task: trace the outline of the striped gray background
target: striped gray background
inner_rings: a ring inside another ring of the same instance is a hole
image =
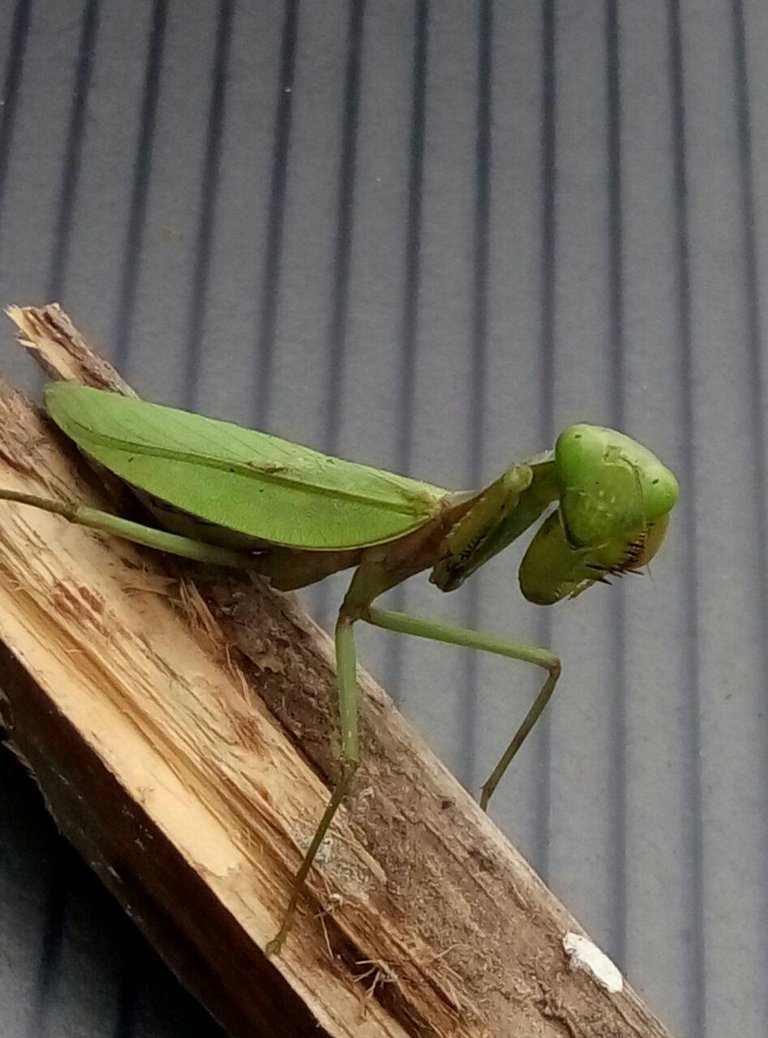
[[[577,419],[618,425],[655,449],[680,474],[683,494],[666,549],[644,578],[545,611],[523,603],[516,589],[514,551],[500,558],[457,595],[444,597],[417,579],[391,598],[411,609],[550,643],[563,657],[566,672],[554,703],[492,804],[495,818],[678,1036],[720,1038],[768,1034],[768,866],[766,686],[766,442],[763,338],[768,150],[767,6],[756,0],[238,0],[4,0],[0,5],[0,303],[60,302],[144,395],[261,427],[330,451],[460,488],[490,479],[511,461],[550,445],[558,428]],[[4,1038],[211,1035],[219,1033],[183,994],[47,821],[34,788],[8,753],[0,761],[0,1031]],[[360,654],[462,781],[476,791],[536,686],[526,668],[370,632]],[[328,623],[342,586],[332,583],[306,597]],[[1,369],[34,387],[28,365],[6,345]]]

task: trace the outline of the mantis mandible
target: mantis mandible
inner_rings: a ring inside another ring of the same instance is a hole
[[[658,553],[678,492],[677,479],[649,450],[620,432],[587,424],[573,425],[560,434],[554,450],[512,466],[480,491],[458,492],[326,455],[281,439],[218,420],[61,380],[46,387],[45,406],[52,419],[79,448],[140,492],[162,529],[131,522],[105,512],[0,489],[0,497],[55,512],[76,523],[186,558],[259,572],[280,590],[297,589],[348,567],[355,570],[336,619],[335,646],[341,737],[340,776],[295,877],[280,929],[267,946],[268,953],[278,953],[291,927],[304,882],[337,810],[347,794],[360,761],[354,624],[361,620],[386,629],[529,662],[546,671],[543,684],[513,738],[483,786],[479,803],[483,809],[553,693],[561,668],[558,656],[543,648],[374,606],[374,599],[412,575],[431,568],[430,581],[442,591],[452,591],[551,509],[532,539],[519,568],[519,585],[526,600],[545,606],[579,594],[594,583],[640,569]]]

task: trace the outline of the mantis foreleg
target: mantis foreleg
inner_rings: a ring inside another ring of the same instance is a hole
[[[545,669],[547,676],[535,700],[499,761],[481,790],[480,805],[485,811],[490,798],[507,768],[544,709],[554,690],[561,671],[560,659],[548,650],[481,632],[388,610],[370,607],[362,613],[361,618],[374,625],[397,632],[478,650],[534,664]]]

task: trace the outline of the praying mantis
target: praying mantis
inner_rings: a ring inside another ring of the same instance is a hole
[[[278,954],[290,930],[306,878],[360,764],[354,627],[359,620],[388,630],[473,649],[534,664],[546,673],[538,695],[480,792],[483,809],[553,693],[561,671],[560,659],[549,650],[503,637],[380,608],[373,601],[414,574],[431,569],[429,580],[443,592],[456,590],[473,573],[542,518],[518,569],[521,594],[532,603],[548,605],[577,596],[593,584],[643,568],[659,551],[679,492],[676,477],[646,448],[621,432],[595,425],[575,424],[562,431],[553,450],[510,466],[491,485],[476,491],[455,491],[335,457],[234,424],[67,381],[57,381],[45,390],[45,407],[52,420],[85,453],[137,490],[159,525],[151,527],[98,510],[0,488],[0,499],[43,508],[76,523],[169,553],[207,563],[245,569],[264,575],[280,591],[308,586],[339,570],[354,569],[339,611],[334,634],[341,745],[338,779],[294,879],[280,928],[265,950]]]

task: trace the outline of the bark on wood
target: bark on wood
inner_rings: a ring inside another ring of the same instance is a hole
[[[627,986],[612,994],[569,960],[562,943],[566,933],[583,931],[401,718],[384,692],[362,673],[364,767],[311,881],[296,925],[280,958],[267,960],[261,950],[277,928],[292,877],[326,800],[336,754],[334,678],[330,642],[291,597],[275,593],[260,580],[179,562],[76,527],[35,509],[0,501],[0,677],[9,743],[31,768],[58,823],[182,978],[230,1032],[243,1038],[305,1035],[569,1038],[661,1038],[668,1033]],[[0,486],[139,514],[124,488],[91,469],[23,397],[4,386],[0,391]],[[58,306],[11,310],[25,343],[48,372],[125,392],[117,373],[91,352]]]

